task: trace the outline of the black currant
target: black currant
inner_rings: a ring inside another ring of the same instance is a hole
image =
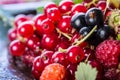
[[[86,26],[85,17],[85,13],[76,13],[76,14],[72,16],[71,21],[71,26],[75,28],[79,31],[79,29],[83,27],[84,26]]]
[[[88,27],[82,27],[79,31],[80,35],[85,36],[89,33],[91,29]]]
[[[87,24],[87,25],[92,26],[93,26],[97,25],[98,27],[104,24],[103,12],[98,8],[91,8],[86,12],[85,16],[85,20]]]

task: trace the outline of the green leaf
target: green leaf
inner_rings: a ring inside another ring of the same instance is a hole
[[[57,4],[59,4],[60,1],[63,1],[61,0],[51,0]]]
[[[84,1],[82,0],[73,0],[75,4],[82,3]]]
[[[43,13],[44,7],[38,7],[37,9],[37,13]]]
[[[75,76],[76,80],[96,80],[97,72],[96,68],[92,68],[92,67],[88,62],[87,64],[83,62],[82,62],[78,65],[77,70],[75,73]]]
[[[117,38],[115,39],[120,40],[120,34],[117,34]]]

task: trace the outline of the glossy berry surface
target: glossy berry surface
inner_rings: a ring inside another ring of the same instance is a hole
[[[43,37],[41,41],[42,48],[50,50],[54,50],[57,44],[57,40],[56,36],[50,35],[46,34],[48,35],[43,35]]]
[[[100,1],[97,3],[97,7],[103,11],[105,10],[106,6],[106,1]]]
[[[52,56],[52,62],[59,63],[65,66],[69,65],[68,64],[67,60],[66,59],[66,54],[63,52],[55,52]]]
[[[84,58],[85,54],[84,56],[84,52],[83,49],[77,46],[72,46],[70,47],[69,47],[66,53],[67,56],[66,56],[68,60],[72,63],[77,63],[81,62]]]
[[[102,11],[98,8],[90,8],[86,13],[85,18],[87,25],[93,26],[98,25],[98,26],[103,25],[104,21],[103,19],[103,15]]]
[[[63,17],[60,21],[58,25],[58,27],[62,32],[67,33],[71,33],[72,29],[71,25],[70,24],[71,17],[69,16],[65,16],[67,17]]]
[[[35,35],[33,35],[27,39],[26,44],[28,47],[29,48],[34,51],[38,51],[40,49],[41,45],[41,41],[39,37],[36,36],[38,35],[33,34]]]
[[[56,22],[60,20],[61,18],[62,17],[60,12],[59,9],[54,7],[55,8],[50,8],[47,13],[47,17],[54,22]]]
[[[33,28],[34,24],[34,23],[30,21],[26,22],[24,22],[20,24],[17,30],[18,35],[23,36],[21,37],[26,37],[27,38],[33,35],[34,31],[34,26]]]
[[[79,29],[86,25],[85,18],[85,14],[83,13],[76,13],[76,14],[72,16],[71,21],[71,26],[75,28],[79,31]]]
[[[17,29],[16,28],[13,28],[9,29],[8,33],[8,37],[10,41],[12,41],[16,39],[17,37]]]
[[[25,47],[26,47],[24,43],[23,43],[18,40],[15,40],[11,42],[9,46],[10,53],[15,56],[21,56],[25,51]]]
[[[71,15],[73,15],[80,12],[86,13],[87,9],[84,5],[80,4],[77,4],[73,6],[71,10]]]
[[[40,25],[41,26],[37,26],[37,31],[42,34],[46,34],[53,33],[55,28],[55,27],[51,20],[47,19],[46,19],[42,21]]]
[[[88,27],[83,27],[79,30],[79,34],[83,36],[85,36],[92,30]]]
[[[46,4],[46,6],[44,6],[44,14],[46,14],[46,16],[48,12],[49,10],[49,9],[53,8],[57,8],[57,5],[55,3],[51,2],[51,3]]]
[[[59,7],[60,12],[64,14],[65,13],[69,12],[71,10],[74,3],[70,0],[62,0],[59,4],[58,9]]]
[[[20,14],[21,15],[17,15],[14,20],[14,24],[16,28],[17,27],[23,22],[27,21],[28,19],[26,15]]]

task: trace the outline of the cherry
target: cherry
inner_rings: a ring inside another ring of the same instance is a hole
[[[8,37],[10,41],[12,41],[16,39],[17,37],[17,32],[16,28],[10,28],[8,31]]]
[[[61,14],[58,8],[54,7],[55,8],[50,8],[47,13],[47,17],[53,21],[54,22],[58,22],[61,18]]]
[[[103,11],[105,10],[106,6],[106,1],[100,1],[98,2],[96,7],[97,7]]]
[[[27,39],[26,44],[31,50],[35,51],[39,51],[41,45],[41,41],[39,37],[37,35],[33,34],[32,36]]]
[[[20,55],[24,54],[26,46],[25,44],[18,40],[15,40],[11,42],[9,46],[10,53],[14,56],[22,56]]]
[[[14,20],[14,23],[15,27],[18,27],[20,23],[21,24],[23,22],[27,21],[28,19],[26,15],[20,14],[16,16]]]
[[[27,38],[33,35],[34,31],[34,23],[31,21],[28,21],[21,23],[18,27],[17,31],[18,35],[22,36],[23,37]]]
[[[43,20],[39,26],[37,26],[37,31],[40,33],[45,34],[49,34],[54,32],[55,27],[51,20],[47,18],[48,19]]]
[[[62,0],[59,4],[58,9],[59,7],[60,12],[64,14],[65,13],[69,12],[72,8],[73,4],[74,5],[73,1],[69,0]]]
[[[77,4],[73,6],[71,10],[71,15],[73,15],[80,12],[86,13],[87,9],[84,5],[80,4]]]
[[[44,7],[44,14],[46,14],[46,16],[49,10],[50,9],[55,7],[56,9],[57,7],[58,6],[54,3],[53,2],[46,4]]]
[[[85,55],[83,49],[78,46],[70,46],[67,50],[66,55],[67,59],[72,63],[77,63],[81,62],[84,58]]]
[[[60,52],[59,51],[55,52],[52,56],[52,61],[56,63],[59,63],[65,66],[65,68],[68,64],[68,61],[66,59],[66,54],[64,52]]]
[[[58,42],[57,41],[57,36],[53,34],[54,35],[50,34],[44,34],[42,38],[41,43],[43,49],[52,50],[54,50]]]
[[[71,33],[72,29],[71,25],[70,24],[71,17],[69,16],[65,16],[67,17],[63,17],[60,21],[58,25],[58,27],[62,32],[67,33]]]

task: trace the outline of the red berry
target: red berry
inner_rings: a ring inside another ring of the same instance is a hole
[[[19,40],[15,40],[11,42],[9,46],[10,53],[14,56],[20,56],[25,52],[25,48],[26,48],[25,44],[19,41]]]
[[[85,55],[83,49],[78,46],[70,46],[67,50],[66,55],[68,60],[72,63],[78,63],[82,61],[83,60]]]
[[[41,22],[47,18],[44,14],[38,14],[35,18],[35,27],[38,34],[41,35],[41,31],[40,33],[39,28],[41,26]]]
[[[40,38],[36,35],[35,34],[33,35],[27,39],[26,44],[30,49],[34,51],[38,51],[39,50],[41,46],[41,42]]]
[[[63,14],[68,12],[72,10],[71,9],[74,4],[72,0],[62,0],[59,4],[58,9],[59,7],[60,12],[63,13]]]
[[[45,67],[45,68],[41,75],[39,80],[64,80],[66,72],[65,67],[63,65],[56,63],[52,63],[54,64],[51,64]]]
[[[17,31],[20,36],[27,38],[33,35],[34,31],[34,23],[31,21],[28,21],[21,23],[18,27]]]
[[[71,15],[73,15],[80,12],[86,13],[87,9],[84,5],[80,4],[77,4],[73,6],[71,10]]]
[[[72,29],[72,28],[70,24],[71,18],[70,16],[65,16],[67,17],[63,17],[60,21],[58,25],[58,27],[62,32],[67,33],[71,33]]]
[[[44,49],[51,50],[55,50],[55,48],[57,44],[57,39],[56,35],[52,34],[54,35],[50,34],[47,34],[43,35],[41,42],[42,48]]]
[[[118,63],[118,58],[120,54],[118,53],[120,53],[119,48],[119,42],[115,40],[106,40],[104,41],[100,44],[97,46],[96,51],[96,57],[98,60],[99,62],[100,60],[100,64],[101,63],[105,66],[103,67],[109,68],[113,67],[117,67]]]
[[[53,2],[46,4],[44,7],[44,14],[46,14],[47,16],[47,14],[49,10],[49,9],[53,8],[57,8],[57,5],[54,3]]]
[[[8,37],[10,41],[12,41],[16,39],[17,37],[17,32],[16,28],[13,28],[9,29],[8,33]]]
[[[32,74],[36,80],[39,80],[39,78],[41,74],[42,73],[38,71],[32,67]]]
[[[61,14],[58,8],[54,7],[55,8],[50,8],[47,13],[47,17],[54,22],[58,22],[61,18]]]
[[[63,52],[57,52],[59,51],[55,52],[52,56],[52,61],[55,63],[59,63],[66,67],[68,65],[68,61],[66,59],[66,54]]]
[[[18,15],[17,15],[14,20],[14,23],[15,27],[18,27],[20,23],[21,24],[23,22],[24,22],[28,20],[27,16],[26,16],[22,14]]]
[[[45,34],[49,34],[54,32],[55,27],[51,20],[47,19],[45,19],[45,21],[44,19],[38,27],[37,25],[37,31],[40,33]]]
[[[33,69],[41,73],[46,65],[41,57],[42,56],[39,56],[35,58],[33,62],[33,66],[31,67],[35,68]]]
[[[52,55],[55,53],[52,51],[46,51],[42,53],[41,56],[42,59],[45,65],[46,64],[47,65],[52,63]]]
[[[100,1],[97,3],[97,7],[103,11],[105,10],[106,6],[106,1]]]

